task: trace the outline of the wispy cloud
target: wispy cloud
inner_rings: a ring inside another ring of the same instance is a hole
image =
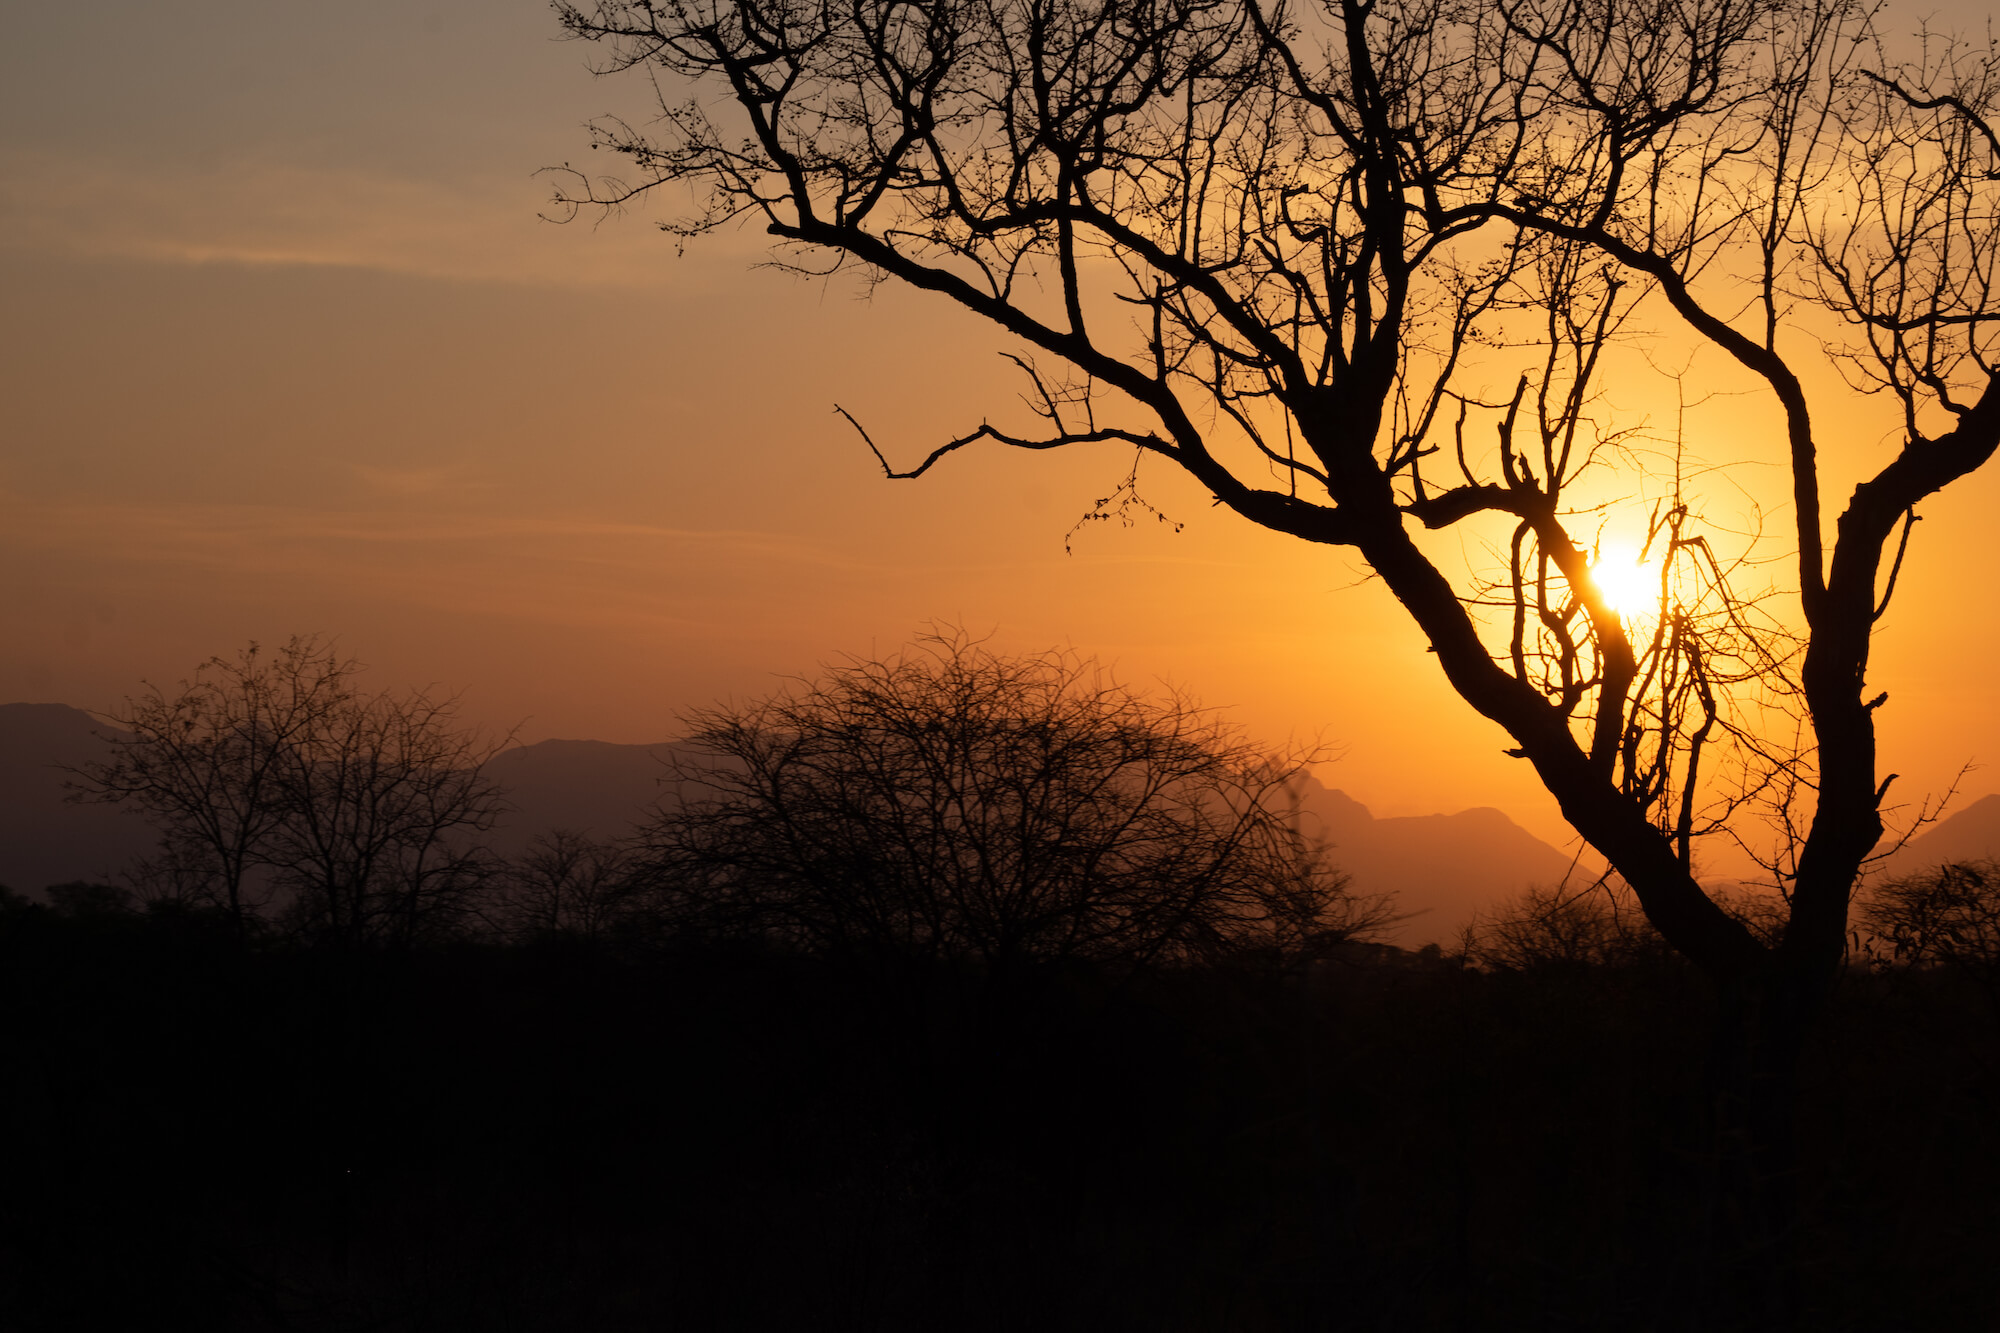
[[[13,538],[44,549],[66,546],[85,539],[101,550],[107,541],[131,556],[167,554],[166,548],[233,559],[248,546],[337,543],[377,546],[549,542],[606,542],[658,548],[686,547],[725,548],[733,555],[824,563],[835,557],[822,543],[790,535],[749,530],[715,530],[547,516],[323,510],[271,505],[154,505],[107,503],[40,503],[0,496],[0,514]]]
[[[885,573],[811,540],[767,532],[702,530],[571,518],[314,510],[251,505],[35,504],[0,496],[0,564],[31,559],[38,567],[89,566],[93,583],[135,596],[176,598],[248,583],[285,585],[306,601],[330,595],[553,625],[627,626],[666,622],[713,627],[730,625],[756,590],[800,585],[806,574],[865,583]]]
[[[400,498],[467,494],[495,489],[494,481],[479,476],[472,464],[460,463],[400,467],[376,466],[356,463],[349,465],[353,473],[366,489],[378,495]]]
[[[528,627],[631,631],[647,625],[719,641],[861,613],[856,608],[921,601],[949,608],[1020,583],[1027,572],[1019,561],[928,559],[920,563],[858,553],[837,536],[750,529],[705,529],[560,516],[458,512],[401,504],[389,511],[253,504],[35,503],[0,491],[0,567],[36,568],[43,582],[78,579],[107,596],[157,605],[201,605],[246,600],[318,607],[334,602],[508,621]],[[1105,575],[1127,563],[1150,576],[1157,564],[1114,555],[1067,557],[1054,552],[1034,577]],[[1247,572],[1231,560],[1169,559],[1189,577],[1234,582]],[[419,487],[431,479],[418,475],[397,481]]]
[[[553,185],[527,175],[515,180],[421,180],[350,169],[317,169],[244,161],[197,171],[168,171],[146,163],[75,159],[37,152],[0,151],[0,244],[44,252],[171,263],[351,267],[443,279],[560,285],[650,285],[688,279],[690,267],[676,263],[674,244],[636,212],[593,227],[587,220],[560,227],[541,218]],[[711,240],[710,249],[748,259],[758,252],[762,238],[734,236]]]

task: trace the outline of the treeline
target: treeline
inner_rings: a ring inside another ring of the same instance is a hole
[[[497,747],[459,725],[457,700],[360,689],[358,666],[313,637],[209,661],[171,693],[152,686],[118,715],[112,756],[72,774],[74,798],[134,806],[162,829],[160,849],[120,883],[48,886],[49,908],[67,916],[149,908],[220,913],[245,944],[367,949],[572,939],[753,945],[861,963],[946,962],[1001,972],[1031,962],[1211,962],[1234,956],[1292,966],[1386,936],[1402,920],[1388,896],[1355,892],[1332,849],[1305,835],[1291,785],[1303,762],[1263,753],[1185,699],[1142,696],[1075,655],[998,656],[959,632],[937,632],[894,659],[850,662],[767,700],[695,713],[680,758],[663,765],[654,817],[623,839],[556,829],[503,856],[488,837],[508,812],[506,792],[481,771]],[[1615,881],[1536,888],[1490,910],[1451,950],[1463,964],[1492,970],[1616,962],[1665,949],[1632,896]],[[1936,966],[1983,978],[2000,949],[1991,866],[1950,866],[1874,887],[1857,902],[1853,952],[1860,963]],[[1784,929],[1777,899],[1722,894],[1721,904],[1768,941]]]
[[[457,939],[528,940],[543,934],[727,939],[863,960],[955,960],[1001,971],[1031,959],[1156,961],[1247,950],[1299,957],[1378,932],[1394,915],[1385,899],[1355,894],[1321,848],[1300,834],[1286,791],[1298,764],[1274,760],[1183,699],[1148,699],[1070,654],[1004,658],[959,634],[938,634],[893,660],[849,663],[772,700],[695,715],[684,761],[661,773],[664,801],[635,836],[611,843],[555,830],[515,857],[496,855],[487,836],[506,814],[505,793],[480,771],[496,748],[458,727],[455,700],[361,690],[355,665],[312,638],[208,662],[173,693],[153,688],[120,713],[113,756],[74,775],[78,797],[135,806],[164,831],[160,852],[131,875],[135,899],[224,913],[240,936],[346,949],[405,948]]]

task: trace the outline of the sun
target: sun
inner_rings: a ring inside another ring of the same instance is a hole
[[[1600,549],[1599,557],[1590,567],[1591,578],[1608,607],[1620,616],[1629,617],[1645,613],[1656,607],[1659,598],[1660,574],[1657,565],[1640,561],[1638,552],[1629,545],[1607,544]]]

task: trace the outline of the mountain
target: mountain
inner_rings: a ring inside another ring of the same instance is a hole
[[[1990,794],[1979,799],[1931,827],[1885,859],[1870,878],[1879,880],[1929,870],[1942,864],[2000,857],[2000,795]]]
[[[1454,813],[1376,819],[1365,805],[1307,773],[1294,781],[1293,793],[1302,815],[1301,832],[1328,842],[1333,863],[1351,876],[1352,890],[1363,893],[1394,892],[1400,911],[1414,914],[1398,931],[1397,942],[1409,946],[1432,942],[1452,944],[1477,911],[1519,894],[1527,886],[1559,883],[1575,869],[1572,857],[1529,833],[1496,808],[1482,807]],[[1595,861],[1583,873],[1595,876]]]
[[[672,788],[669,765],[683,748],[672,743],[620,744],[587,740],[549,740],[502,752],[486,764],[485,773],[506,790],[510,811],[491,837],[493,847],[509,855],[520,851],[535,835],[563,828],[602,838],[619,837],[640,823]]]
[[[63,704],[0,704],[0,884],[19,891],[34,891],[55,883],[106,879],[152,849],[156,836],[145,820],[111,806],[68,802],[66,769],[108,757],[117,730]]]
[[[1376,819],[1362,803],[1306,774],[1293,784],[1302,832],[1332,844],[1332,857],[1361,893],[1396,892],[1401,910],[1416,914],[1399,928],[1399,943],[1452,942],[1476,909],[1519,892],[1530,884],[1557,882],[1569,872],[1572,860],[1490,807],[1428,816]],[[25,892],[79,878],[106,879],[152,849],[155,837],[146,821],[111,807],[66,803],[64,769],[108,755],[114,729],[64,705],[0,704],[0,883]],[[669,764],[683,749],[673,743],[619,744],[587,740],[550,740],[502,752],[488,763],[486,773],[508,792],[509,814],[489,836],[496,851],[517,855],[535,835],[563,827],[606,839],[626,834],[658,803],[675,795]]]
[[[107,805],[68,801],[68,770],[108,757],[118,730],[64,704],[0,704],[0,885],[33,894],[51,884],[80,880],[108,880],[156,848],[157,832],[141,815]],[[618,745],[594,741],[553,740],[504,752],[488,763],[486,772],[508,792],[509,814],[490,836],[493,847],[506,854],[519,853],[535,835],[563,827],[606,839],[627,833],[659,799],[673,745]]]

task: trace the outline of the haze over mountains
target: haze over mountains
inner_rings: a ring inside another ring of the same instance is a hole
[[[1476,912],[1535,884],[1553,884],[1573,872],[1574,855],[1536,838],[1493,807],[1413,817],[1375,818],[1365,805],[1308,772],[1293,784],[1302,833],[1331,843],[1334,859],[1361,893],[1394,893],[1401,911],[1410,914],[1395,936],[1404,946],[1453,941]],[[65,770],[107,755],[113,729],[66,704],[0,704],[0,884],[25,892],[77,879],[110,880],[154,847],[155,833],[145,820],[115,807],[69,802]],[[631,745],[584,740],[550,740],[497,754],[485,771],[507,791],[512,813],[487,838],[497,852],[517,854],[537,835],[562,827],[609,839],[630,831],[663,796],[674,744]],[[1881,873],[1900,874],[1945,861],[1974,859],[2000,852],[2000,795],[1989,795],[1969,804],[1918,837],[1886,862]]]
[[[154,848],[158,836],[146,820],[113,806],[68,802],[65,770],[105,756],[109,748],[104,736],[113,731],[84,712],[63,704],[0,704],[0,884],[19,891],[36,891],[52,884],[84,879],[107,880]]]

